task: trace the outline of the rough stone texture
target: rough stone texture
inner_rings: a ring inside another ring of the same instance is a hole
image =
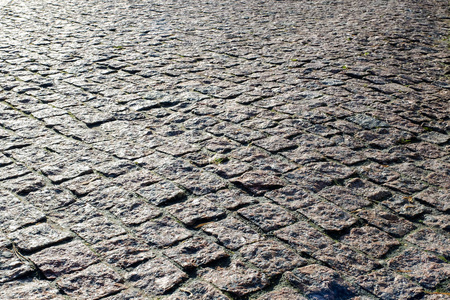
[[[405,273],[408,277],[417,282],[422,286],[428,289],[432,289],[450,276],[450,265],[439,258],[435,256],[414,248],[408,248],[401,254],[393,258],[388,261],[388,266],[400,274]]]
[[[429,251],[433,252],[439,255],[442,255],[449,259],[450,255],[450,239],[444,235],[427,228],[415,232],[405,237],[405,240],[417,245],[423,249]]]
[[[137,263],[154,257],[154,254],[151,252],[149,247],[143,243],[140,242],[134,238],[127,235],[121,235],[107,240],[102,241],[94,245],[93,244],[93,249],[103,257],[105,258],[106,262],[117,267],[126,268]]]
[[[3,299],[13,300],[24,299],[49,300],[61,300],[65,299],[63,295],[54,287],[50,285],[47,281],[41,280],[21,280],[2,284],[2,288],[0,290],[0,297]]]
[[[189,200],[185,202],[175,204],[166,208],[176,217],[183,223],[187,225],[193,225],[196,223],[223,216],[225,213],[224,211],[216,206],[210,201],[205,198],[195,198]]]
[[[382,299],[409,299],[417,297],[423,294],[423,289],[419,286],[410,281],[404,277],[391,271],[385,270],[380,270],[358,278],[358,282],[360,282],[361,286]]]
[[[42,272],[46,278],[51,280],[66,274],[81,270],[99,261],[98,257],[86,246],[79,241],[73,241],[65,244],[46,248],[28,257]]]
[[[263,203],[243,208],[239,210],[238,209],[238,213],[247,219],[259,226],[264,231],[268,232],[293,223],[295,220],[294,216],[287,211],[279,207],[279,206],[268,203]]]
[[[255,270],[249,268],[239,261],[235,261],[228,268],[217,268],[219,269],[206,268],[200,272],[200,276],[205,280],[215,285],[220,289],[234,294],[238,296],[243,296],[251,292],[257,291],[265,287],[269,282],[265,275]]]
[[[294,252],[281,244],[271,241],[261,241],[245,246],[240,249],[240,252],[244,260],[249,262],[256,266],[270,277],[306,264],[306,261],[300,257]]]
[[[331,266],[335,269],[343,272],[349,275],[355,276],[367,273],[379,267],[380,267],[379,263],[361,254],[342,244],[334,244],[319,250],[313,254],[317,259],[326,263]]]
[[[151,221],[141,224],[136,230],[139,236],[143,238],[145,241],[151,245],[161,247],[168,246],[192,236],[192,233],[176,222],[176,221],[169,217],[164,217],[155,221]]]
[[[288,288],[281,288],[281,289],[271,292],[268,293],[258,298],[258,300],[282,300],[286,299],[299,300],[305,300],[306,298],[301,295],[298,294],[298,292],[292,289]]]
[[[95,264],[79,272],[62,277],[56,281],[56,284],[69,296],[79,299],[98,299],[121,290],[124,289],[123,280],[116,272],[102,264]]]
[[[291,284],[300,290],[307,298],[314,299],[352,299],[357,295],[355,289],[348,283],[344,281],[338,273],[327,267],[313,264],[286,273],[287,278]]]
[[[19,295],[28,289],[35,298],[45,297],[44,262],[65,258],[51,252],[79,240],[71,253],[88,249],[96,256],[82,263],[83,253],[71,259],[76,266],[49,262],[49,269],[59,274],[50,285],[98,265],[112,266],[120,275],[122,287],[97,294],[96,283],[104,279],[92,277],[62,297],[71,298],[135,299],[176,297],[201,299],[316,298],[354,299],[383,298],[428,298],[448,295],[450,288],[441,268],[447,261],[426,267],[427,255],[448,260],[450,164],[448,48],[448,0],[365,1],[364,5],[355,0],[263,1],[152,0],[76,1],[0,0],[0,248],[13,255],[2,259],[1,279]],[[302,285],[295,281],[291,264],[298,259],[308,266],[321,262],[358,287],[355,291],[329,269],[321,269],[331,280]],[[418,258],[410,254],[410,265],[419,267],[413,273],[406,264],[402,274],[388,264],[408,247],[422,251]],[[222,274],[223,292],[206,282],[203,272]],[[32,271],[25,260],[37,254],[43,270]],[[156,261],[163,267],[159,277],[146,271],[146,264]],[[429,283],[423,293],[399,277]],[[142,288],[128,276],[141,266]],[[177,276],[167,279],[163,273],[165,266]],[[261,273],[271,278],[270,284],[263,282]],[[61,296],[50,287],[48,295]],[[393,279],[399,287],[388,285]]]
[[[310,225],[305,222],[300,221],[292,225],[276,231],[274,232],[275,236],[291,245],[295,250],[311,254],[320,249],[324,248],[333,243],[333,240],[314,228]]]
[[[163,294],[187,278],[187,275],[169,262],[160,258],[156,258],[136,267],[133,271],[128,274],[128,279],[132,285],[142,289],[147,293],[154,295],[159,295]]]
[[[170,296],[164,299],[171,300],[187,300],[191,299],[212,300],[226,300],[230,299],[216,289],[210,285],[202,282],[194,282],[190,284],[181,288],[177,292]]]
[[[377,207],[378,208],[367,210],[363,210],[358,212],[358,216],[366,220],[370,224],[396,237],[401,237],[403,236],[415,228],[415,225],[405,219],[399,217],[382,209]]]
[[[259,234],[249,226],[244,223],[233,217],[229,217],[225,219],[217,222],[212,222],[205,225],[201,227],[203,231],[210,234],[215,236],[219,241],[222,245],[230,249],[234,250],[246,244],[254,242],[262,239],[262,236]]]
[[[165,255],[166,255],[184,268],[190,269],[198,267],[229,256],[223,249],[215,243],[199,237],[194,237],[194,238],[186,240],[182,242],[178,245],[174,247],[164,251]]]
[[[40,249],[45,247],[62,241],[71,237],[71,234],[55,228],[46,223],[41,223],[41,224],[30,226],[14,232],[8,235],[12,242],[16,244],[19,249],[27,251],[32,251]]]
[[[15,279],[33,271],[31,264],[30,264],[16,255],[13,251],[5,248],[0,248],[0,263],[1,261],[0,268],[0,282],[4,282]]]
[[[351,229],[350,233],[341,237],[340,241],[353,247],[373,257],[377,258],[381,257],[389,251],[392,247],[401,245],[398,241],[384,232],[376,228],[369,226],[363,226],[365,227]]]

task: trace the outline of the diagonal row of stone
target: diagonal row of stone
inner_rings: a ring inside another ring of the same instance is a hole
[[[449,88],[448,14],[445,1],[376,1],[362,5],[356,1],[220,1],[94,1],[15,0],[0,6],[0,299],[444,299],[450,294],[450,197]]]

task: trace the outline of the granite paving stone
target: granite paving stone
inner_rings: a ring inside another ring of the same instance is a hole
[[[165,255],[166,255],[184,268],[189,269],[195,268],[218,260],[229,256],[225,250],[215,243],[206,239],[199,237],[192,237],[194,238],[183,241],[178,245],[172,248],[168,249],[164,251]]]
[[[128,274],[128,279],[133,286],[143,289],[147,293],[154,295],[161,295],[187,279],[187,275],[169,262],[160,258],[156,258],[136,267],[133,271]]]
[[[0,298],[12,299],[53,299],[304,299],[439,299],[450,294],[448,267],[450,162],[448,48],[448,0],[366,1],[363,6],[355,0],[326,1],[186,0],[96,1],[0,0],[0,253]]]
[[[78,271],[82,270],[91,265],[100,262],[98,258],[88,247],[78,240],[75,240],[68,243],[45,248],[36,253],[33,254],[28,257],[39,269],[44,274],[45,278],[52,280],[61,276]]]
[[[388,266],[400,274],[404,273],[410,278],[425,288],[432,289],[445,280],[448,279],[450,272],[450,267],[448,263],[433,255],[420,250],[412,248],[408,248],[399,255],[393,258],[388,261]]]
[[[356,297],[357,295],[355,288],[345,281],[342,278],[337,272],[327,267],[315,264],[312,264],[286,273],[286,277],[290,283],[301,291],[307,298],[314,299],[328,298],[333,299],[351,299]]]
[[[225,219],[220,221],[207,223],[207,224],[201,227],[203,231],[212,235],[216,237],[222,245],[231,250],[235,250],[246,244],[248,244],[263,239],[263,237],[249,226],[234,217],[229,217]]]
[[[18,248],[25,251],[32,251],[44,248],[45,247],[62,241],[71,237],[72,235],[71,233],[58,229],[53,226],[51,226],[47,223],[39,223],[41,224],[34,225],[20,229],[9,234],[8,233],[8,238],[17,245]]]
[[[234,294],[238,296],[243,296],[251,292],[257,291],[263,288],[269,284],[268,278],[263,274],[253,269],[246,267],[242,262],[237,260],[227,267],[215,269],[211,268],[206,268],[200,272],[200,276],[205,280],[215,285],[220,289]]]
[[[57,286],[61,288],[69,296],[80,299],[99,299],[103,297],[117,292],[124,289],[123,280],[115,271],[103,264],[96,264],[90,266],[82,271],[67,275],[60,278],[56,281]]]
[[[0,291],[0,296],[3,299],[25,299],[30,298],[38,300],[61,300],[65,299],[62,293],[56,288],[50,285],[47,281],[43,280],[34,280],[24,279],[26,280],[21,280],[5,283],[2,285],[2,289]]]

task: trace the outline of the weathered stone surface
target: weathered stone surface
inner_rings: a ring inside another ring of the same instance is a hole
[[[0,229],[1,229],[7,232],[16,230],[23,226],[31,224],[36,223],[43,220],[45,216],[42,212],[38,210],[33,206],[25,204],[11,194],[6,192],[0,191],[0,196],[2,201],[0,201]]]
[[[132,285],[144,290],[147,293],[153,295],[161,295],[173,288],[178,284],[187,279],[187,275],[172,264],[167,261],[160,258],[156,258],[138,266],[132,272],[128,273],[128,279]]]
[[[297,186],[293,185],[289,185],[279,189],[266,193],[265,196],[280,205],[294,211],[303,207],[304,207],[316,204],[318,201],[318,199],[315,199],[311,194],[307,192],[303,189]]]
[[[226,219],[216,222],[208,223],[200,228],[204,231],[209,234],[214,235],[218,239],[220,243],[229,249],[233,250],[237,249],[246,244],[248,244],[262,239],[262,236],[259,234],[249,226],[237,219],[233,217],[227,217]]]
[[[372,203],[360,195],[353,193],[352,189],[340,186],[331,186],[333,187],[326,188],[318,193],[319,195],[336,204],[342,208],[351,212],[368,206]]]
[[[287,272],[286,276],[290,283],[297,288],[308,298],[315,299],[351,299],[357,296],[355,288],[343,280],[339,274],[331,269],[321,265],[313,264],[295,270],[291,272]]]
[[[206,195],[205,197],[217,205],[221,206],[228,209],[235,209],[241,206],[257,202],[256,198],[250,196],[237,189],[226,189],[222,190]]]
[[[245,173],[241,176],[230,181],[234,183],[239,184],[248,189],[253,193],[258,195],[263,194],[268,190],[279,188],[285,185],[285,184],[281,179],[271,172],[265,171],[250,171]]]
[[[101,299],[110,300],[138,300],[145,299],[141,292],[135,291],[137,290],[128,289],[126,290],[124,290],[117,294],[112,295]]]
[[[170,296],[165,299],[170,300],[187,300],[191,299],[212,300],[226,300],[230,299],[223,294],[212,286],[208,284],[201,282],[194,282],[185,287],[179,288],[177,292]]]
[[[71,193],[66,190],[58,189],[53,189],[45,188],[28,194],[25,198],[26,200],[38,208],[44,211],[49,211],[55,209],[60,208],[74,202],[76,199]]]
[[[315,205],[305,206],[297,211],[302,214],[324,229],[332,231],[340,231],[351,226],[357,222],[357,219],[350,215],[350,214],[331,204],[330,203],[321,201],[313,204]]]
[[[426,207],[416,201],[414,201],[412,197],[403,196],[399,195],[395,195],[387,199],[382,202],[381,203],[405,218],[413,218],[418,216],[429,210]]]
[[[335,269],[343,272],[349,275],[356,276],[367,273],[371,271],[380,267],[379,263],[361,254],[342,244],[334,244],[322,249],[321,249],[314,253],[314,257],[321,261],[326,263],[331,266]]]
[[[67,295],[80,299],[98,299],[124,289],[123,280],[116,272],[102,264],[95,264],[79,272],[62,277],[55,282]]]
[[[432,187],[429,188],[414,196],[414,198],[427,203],[431,205],[441,211],[446,212],[450,209],[450,202],[448,201],[450,196],[450,192],[447,190],[443,189],[439,189]]]
[[[434,231],[428,228],[426,228],[417,231],[405,237],[405,240],[417,245],[423,249],[429,251],[433,252],[439,255],[443,255],[444,257],[449,258],[450,256],[450,239],[445,236]]]
[[[328,237],[305,222],[300,221],[290,226],[281,229],[274,232],[275,236],[289,244],[292,247],[298,251],[303,252],[310,254],[329,245],[333,243],[333,240]]]
[[[358,168],[358,172],[363,176],[366,177],[372,181],[379,184],[390,182],[399,178],[400,174],[394,171],[390,170],[387,166],[378,164],[376,163],[371,163],[371,164]]]
[[[174,247],[164,251],[166,255],[184,268],[195,268],[199,266],[204,265],[222,258],[228,257],[227,252],[215,243],[200,237],[194,237],[191,239],[185,240],[178,245]]]
[[[168,207],[167,206],[167,210],[176,217],[183,223],[187,225],[193,225],[199,222],[205,221],[223,216],[225,215],[225,211],[221,209],[205,198],[201,197],[202,198],[196,198],[190,199],[184,202],[175,204]]]
[[[44,178],[33,174],[28,174],[15,178],[9,179],[0,183],[2,186],[11,191],[18,194],[25,194],[30,192],[35,191],[43,187],[44,187],[45,183]]]
[[[16,279],[17,278],[27,274],[33,271],[31,264],[20,258],[12,251],[8,249],[4,248],[0,248],[0,281],[1,283]]]
[[[49,300],[61,300],[65,299],[63,295],[56,288],[52,286],[47,282],[43,280],[21,280],[2,284],[2,288],[0,290],[0,297],[3,299],[13,300],[24,299]]]
[[[192,233],[179,224],[174,220],[169,217],[165,216],[160,219],[155,220],[146,222],[140,225],[136,230],[139,236],[143,238],[146,242],[153,246],[163,247],[168,246],[192,236]]]
[[[450,216],[448,215],[425,215],[424,218],[424,223],[427,225],[431,226],[438,227],[447,231],[450,231]]]
[[[355,193],[359,194],[373,201],[380,201],[392,195],[392,193],[386,189],[378,186],[367,181],[355,178],[348,181],[346,187],[350,189]]]
[[[143,187],[137,190],[137,193],[144,197],[146,199],[153,204],[158,205],[162,205],[173,200],[178,199],[184,196],[185,192],[180,188],[171,182],[167,181],[162,181],[152,185]]]
[[[60,242],[71,237],[70,233],[55,228],[46,223],[39,224],[24,228],[9,234],[8,235],[12,242],[16,244],[19,249],[27,251],[32,251],[40,249],[52,244]]]
[[[70,226],[70,229],[79,235],[83,239],[92,244],[94,244],[103,240],[111,238],[126,233],[125,229],[114,222],[110,220],[104,216],[99,215],[76,223]]]
[[[450,276],[450,265],[437,257],[417,249],[412,248],[408,248],[401,254],[389,260],[388,266],[400,274],[405,273],[408,277],[417,282],[422,286],[428,289],[432,289]]]
[[[291,250],[279,243],[267,240],[254,243],[243,247],[239,250],[244,260],[253,264],[270,277],[306,264],[306,261]]]
[[[286,299],[297,300],[305,300],[306,298],[304,297],[298,292],[292,289],[288,288],[281,288],[281,289],[274,291],[268,293],[258,298],[257,300],[282,300]]]
[[[44,274],[46,278],[51,280],[66,274],[81,270],[99,261],[98,257],[86,246],[79,241],[76,240],[65,244],[46,248],[28,257],[39,269]]]
[[[399,246],[400,244],[397,240],[380,230],[370,226],[366,226],[359,228],[353,228],[350,233],[341,237],[340,241],[353,247],[373,257],[378,258],[382,257],[385,254],[394,246]]]
[[[379,207],[374,208],[376,209],[363,210],[357,213],[359,217],[363,218],[370,224],[374,226],[379,228],[395,237],[401,237],[411,231],[415,228],[414,224],[406,220],[384,210]]]
[[[100,256],[104,258],[106,262],[117,267],[126,268],[137,263],[154,257],[154,254],[151,252],[150,247],[142,243],[136,239],[128,235],[119,235],[121,236],[114,237],[110,239],[104,240],[92,246],[95,251],[100,254]]]
[[[201,271],[199,275],[205,280],[215,285],[220,289],[234,294],[238,296],[243,296],[251,292],[257,291],[265,287],[269,282],[265,275],[255,270],[249,268],[239,261],[234,261],[229,267],[220,269],[205,268],[205,269]]]
[[[238,213],[250,221],[254,223],[266,232],[278,229],[279,228],[291,224],[295,222],[295,218],[292,214],[280,207],[276,205],[268,203],[262,203],[240,209]]]
[[[259,146],[264,149],[271,152],[276,152],[295,147],[297,145],[296,144],[284,138],[276,136],[272,136],[267,138],[259,140],[254,142],[255,145]]]
[[[409,299],[414,298],[419,296],[423,294],[423,289],[409,280],[402,276],[391,271],[383,270],[385,269],[368,274],[358,277],[357,282],[365,289],[369,291],[382,299]]]

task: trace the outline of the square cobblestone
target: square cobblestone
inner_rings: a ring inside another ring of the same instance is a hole
[[[272,137],[265,138],[254,142],[254,144],[268,151],[273,152],[278,152],[287,149],[296,147],[296,144],[287,139],[277,136],[270,136]]]
[[[22,299],[45,300],[65,300],[64,296],[54,287],[50,285],[47,281],[41,280],[21,280],[2,284],[2,288],[0,290],[0,299],[17,300]]]
[[[437,257],[418,249],[408,248],[401,254],[393,258],[388,261],[388,266],[392,269],[401,274],[404,274],[427,289],[432,289],[442,282],[446,280],[450,277],[450,265]]]
[[[11,194],[0,190],[0,229],[1,229],[7,232],[16,230],[23,226],[31,224],[36,223],[45,219],[45,215],[41,211],[37,210],[34,206],[29,205],[22,202],[17,198]]]
[[[325,263],[335,269],[343,272],[347,274],[352,276],[356,276],[367,273],[382,266],[378,262],[367,257],[361,254],[342,244],[334,244],[319,250],[313,254],[315,258]]]
[[[431,187],[427,189],[414,196],[414,198],[420,201],[425,202],[443,212],[448,212],[450,209],[450,193],[448,190],[442,189],[438,189],[434,187]]]
[[[44,188],[29,194],[24,198],[33,205],[40,209],[44,211],[48,211],[60,208],[74,202],[76,199],[71,193],[66,190],[50,188]]]
[[[315,264],[313,265],[309,265],[295,270],[291,272],[287,272],[286,276],[288,280],[293,286],[297,288],[309,299],[354,299],[357,295],[356,289],[350,284],[343,280],[339,274],[331,269],[320,265]]]
[[[231,210],[238,208],[241,206],[257,202],[256,198],[248,195],[237,189],[227,189],[221,190],[204,196],[215,204]]]
[[[302,266],[306,264],[306,260],[300,257],[298,254],[279,243],[272,241],[266,240],[247,245],[243,247],[239,250],[244,260],[253,264],[270,277],[283,273],[288,270],[292,270],[296,267]]]
[[[134,270],[128,274],[128,279],[132,285],[139,288],[152,295],[162,295],[182,282],[187,279],[187,275],[169,262],[160,258],[156,258],[138,266]]]
[[[62,183],[60,186],[66,188],[76,195],[79,196],[83,196],[91,192],[96,190],[105,188],[106,182],[102,178],[95,174],[89,174],[87,175],[80,176],[68,181]]]
[[[355,281],[364,288],[382,299],[390,300],[405,299],[403,300],[416,298],[423,294],[423,289],[404,277],[390,271],[383,269],[372,273],[358,277]]]
[[[395,237],[401,237],[413,230],[416,226],[412,223],[406,220],[386,211],[379,207],[377,207],[374,209],[363,210],[357,213],[358,216],[366,220],[370,224],[390,234]]]
[[[428,228],[424,228],[417,231],[405,237],[405,241],[406,240],[420,247],[425,250],[433,252],[439,255],[442,255],[447,258],[450,258],[450,239],[445,236],[445,235],[438,233],[433,230]]]
[[[294,300],[306,300],[306,298],[304,297],[298,292],[290,288],[281,288],[281,289],[270,292],[258,298],[257,300],[287,300],[285,299]]]
[[[108,219],[104,216],[94,216],[78,223],[78,222],[70,226],[70,229],[79,235],[83,239],[89,243],[94,244],[103,240],[111,238],[126,233],[125,229]]]
[[[362,180],[358,178],[355,178],[348,181],[346,185],[347,188],[351,189],[354,193],[359,194],[365,197],[370,200],[375,201],[380,201],[385,199],[391,196],[393,194],[388,190],[378,186],[365,180]]]
[[[252,292],[260,290],[269,284],[269,282],[265,275],[255,270],[249,268],[239,261],[234,261],[228,268],[220,268],[214,269],[210,268],[206,268],[200,271],[199,275],[205,280],[211,283],[224,291],[229,292],[239,297],[244,296]]]
[[[289,185],[279,189],[266,193],[264,196],[272,200],[278,204],[284,207],[294,211],[301,208],[316,204],[319,200],[315,198],[310,194],[301,188],[294,185]]]
[[[261,228],[263,230],[266,232],[278,229],[285,226],[289,225],[295,222],[295,217],[290,213],[284,209],[279,206],[273,204],[267,203],[252,205],[238,210],[238,213]]]
[[[46,223],[39,224],[24,228],[9,234],[8,235],[12,242],[16,244],[19,249],[27,251],[32,251],[44,248],[45,247],[62,241],[71,237],[70,233],[58,230]]]
[[[326,230],[333,231],[340,231],[349,227],[356,223],[357,219],[348,213],[334,205],[327,202],[318,202],[312,205],[299,209],[298,212],[304,215],[309,219],[321,227]]]
[[[147,186],[140,188],[136,192],[146,199],[151,203],[155,205],[163,205],[173,200],[181,198],[185,195],[184,191],[173,183],[169,181],[163,181]]]
[[[343,208],[351,212],[371,205],[371,202],[366,199],[360,195],[353,193],[351,189],[345,187],[339,186],[333,186],[324,189],[318,193],[321,196]]]
[[[416,201],[414,201],[412,197],[403,196],[399,195],[395,195],[387,199],[380,203],[394,211],[400,215],[406,218],[414,218],[428,211],[426,207]]]
[[[365,227],[351,229],[350,233],[341,237],[340,241],[353,247],[375,258],[379,258],[386,254],[392,247],[399,246],[400,244],[398,241],[384,232],[374,227],[364,226]]]
[[[240,185],[249,190],[257,195],[264,194],[266,191],[274,189],[279,188],[285,185],[285,182],[283,181],[272,172],[266,171],[256,170],[258,171],[250,171],[245,173],[239,177],[231,180],[231,182]]]
[[[183,227],[170,217],[165,216],[153,221],[149,221],[140,225],[136,230],[139,236],[152,246],[165,247],[188,238],[192,236],[191,232]]]
[[[23,276],[35,270],[30,263],[23,260],[16,256],[14,252],[8,249],[4,248],[0,248],[0,284]],[[2,289],[0,289],[1,294]]]
[[[191,239],[185,240],[178,245],[174,247],[164,251],[165,255],[166,255],[184,268],[188,268],[189,269],[204,265],[222,258],[228,257],[228,254],[219,246],[213,242],[200,237],[194,237]]]
[[[172,295],[168,296],[165,300],[188,300],[192,299],[213,300],[229,300],[229,298],[227,297],[218,290],[213,287],[212,285],[201,282],[193,282],[188,285],[178,289],[178,291]]]
[[[229,217],[225,219],[217,222],[212,222],[205,225],[201,227],[203,231],[216,237],[222,245],[231,250],[235,250],[246,244],[252,243],[262,239],[262,236],[259,234],[249,226],[237,219],[233,217]]]
[[[61,288],[66,294],[77,299],[88,299],[90,300],[99,299],[103,297],[120,291],[125,288],[123,284],[123,280],[116,272],[102,264],[95,264],[97,265],[92,265],[82,271],[62,277],[56,281],[57,286]]]
[[[1,185],[5,188],[15,193],[20,194],[24,194],[35,191],[45,186],[45,182],[43,177],[31,173],[20,177],[16,178],[9,179],[1,182]]]
[[[193,225],[197,223],[224,216],[225,215],[225,211],[221,209],[205,198],[201,197],[202,198],[196,198],[190,199],[184,202],[175,204],[167,207],[167,210],[176,217],[183,223],[188,226]]]
[[[117,267],[126,268],[132,265],[137,263],[154,257],[154,254],[150,250],[148,246],[140,242],[136,239],[128,235],[119,235],[121,236],[114,237],[110,239],[104,240],[92,246],[102,257],[104,257],[106,262]]]
[[[389,168],[387,166],[375,163],[371,163],[371,164],[364,166],[358,168],[358,173],[372,181],[376,183],[381,184],[395,180],[399,178],[400,174],[394,171],[393,171]]]
[[[276,231],[274,232],[275,236],[284,241],[298,251],[306,253],[311,254],[318,250],[326,247],[334,243],[333,240],[310,225],[305,222],[301,221],[294,224]]]
[[[95,263],[99,262],[98,258],[89,248],[79,241],[73,241],[68,243],[52,247],[46,248],[28,257],[42,272],[46,278],[52,280],[66,274],[81,270]]]

